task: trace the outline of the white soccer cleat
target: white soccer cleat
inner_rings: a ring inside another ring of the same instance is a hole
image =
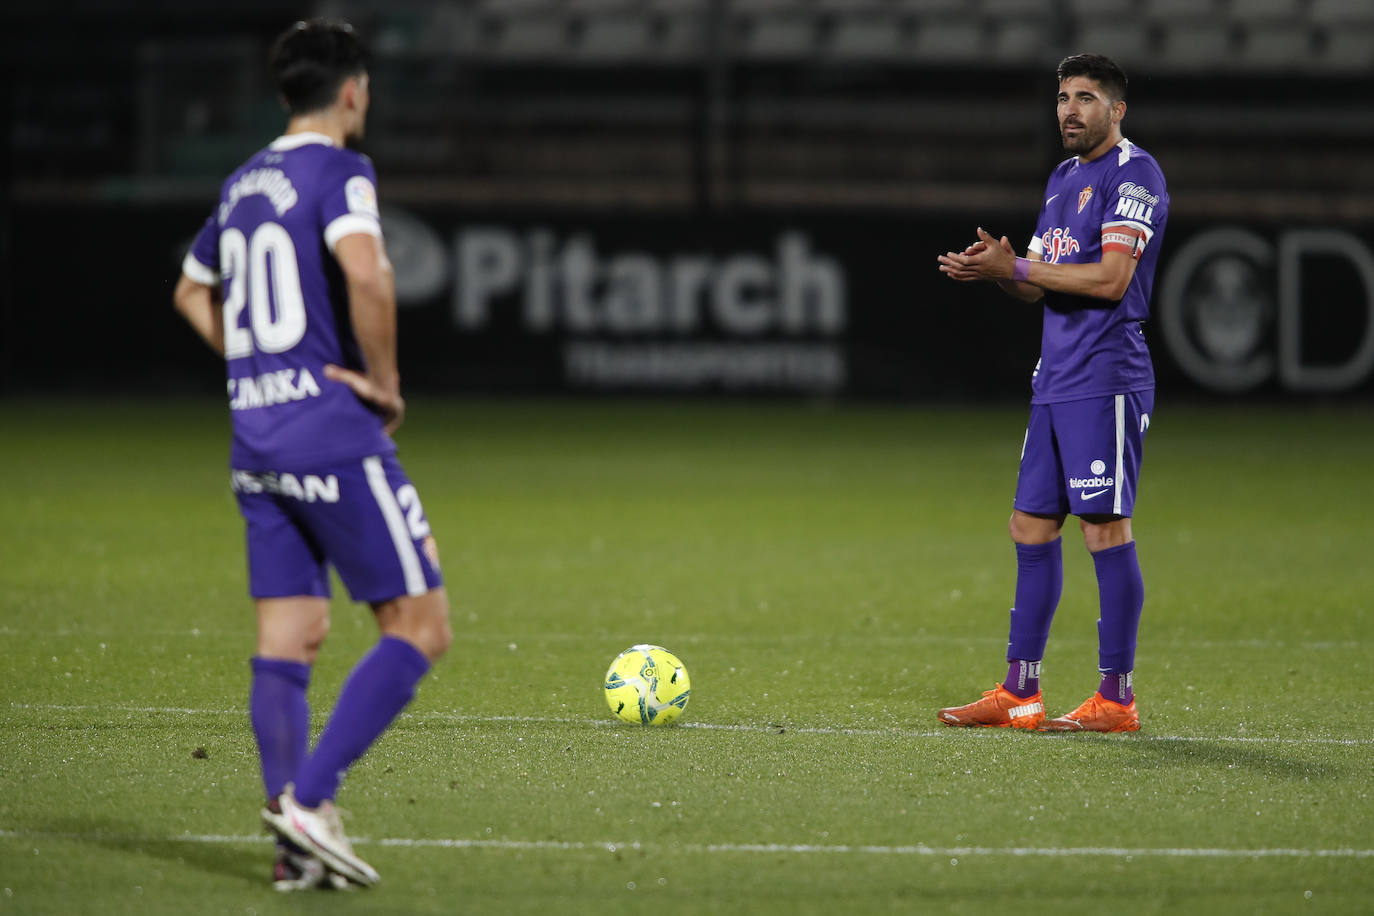
[[[318,889],[346,890],[351,886],[346,878],[327,869],[322,861],[316,857],[299,851],[279,840],[273,867],[273,888],[282,893]]]
[[[374,868],[355,854],[343,830],[339,815],[332,802],[326,800],[316,808],[306,808],[295,801],[292,786],[288,786],[283,793],[262,809],[262,819],[279,836],[318,857],[330,871],[362,886],[372,886],[381,879]]]

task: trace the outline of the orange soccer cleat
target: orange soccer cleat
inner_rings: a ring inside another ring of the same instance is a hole
[[[1042,695],[1039,691],[1029,698],[1022,698],[1005,689],[999,682],[994,688],[982,694],[982,699],[964,706],[941,709],[938,714],[939,721],[948,726],[977,727],[1009,727],[1027,729],[1036,729],[1045,718]]]
[[[1067,715],[1044,721],[1038,730],[1052,732],[1116,732],[1135,731],[1139,729],[1139,718],[1134,698],[1128,706],[1105,699],[1099,691]]]

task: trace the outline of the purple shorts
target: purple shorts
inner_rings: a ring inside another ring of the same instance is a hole
[[[258,598],[331,595],[327,566],[333,565],[354,600],[376,604],[404,595],[416,596],[442,584],[437,549],[417,493],[395,456],[386,454],[316,468],[267,471],[234,470],[230,481],[245,520],[251,596]]]
[[[1150,422],[1154,391],[1144,391],[1059,403],[1032,405],[1020,464],[1014,506],[1019,511],[1037,515],[1056,516],[1062,514],[1132,516],[1142,457],[1143,441]]]

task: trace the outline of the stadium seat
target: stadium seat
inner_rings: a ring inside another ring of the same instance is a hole
[[[802,15],[771,15],[754,17],[744,25],[738,46],[741,53],[748,57],[759,59],[776,59],[803,58],[816,52],[816,27],[813,17]]]
[[[876,60],[899,58],[907,53],[907,43],[903,24],[899,18],[891,16],[855,16],[842,17],[836,24],[828,45],[829,54],[838,59],[859,60],[869,59]]]
[[[949,61],[968,61],[982,59],[985,54],[985,31],[982,23],[969,23],[954,21],[926,21],[918,28],[912,51],[916,59],[944,62]]]
[[[548,13],[556,11],[560,6],[560,0],[476,0],[476,8],[479,13],[495,16],[520,16],[538,13]]]
[[[1313,55],[1313,37],[1311,28],[1301,20],[1257,25],[1247,29],[1235,62],[1240,66],[1281,72],[1305,69],[1311,66]]]
[[[1337,24],[1356,23],[1374,26],[1374,4],[1365,0],[1313,0],[1308,14],[1313,21],[1320,24]]]
[[[748,15],[763,13],[803,12],[811,5],[805,0],[731,0],[729,5],[731,13]]]
[[[589,16],[584,22],[575,53],[578,59],[603,61],[624,60],[641,60],[650,57],[652,52],[651,25],[648,17],[631,13],[614,15]]]
[[[1327,31],[1322,51],[1314,58],[1314,65],[1322,69],[1369,74],[1374,71],[1374,25],[1360,27],[1348,26]]]
[[[1217,15],[1216,0],[1141,0],[1138,16],[1148,20],[1173,20],[1183,18],[1197,20],[1214,19]],[[1295,0],[1272,0],[1281,3],[1291,3]]]
[[[1052,17],[1050,5],[1045,3],[1032,0],[984,0],[981,10],[982,18],[992,24],[1005,17],[1047,19]]]
[[[1162,68],[1184,70],[1211,70],[1224,69],[1236,63],[1232,52],[1230,29],[1226,26],[1217,24],[1183,23],[1168,29],[1163,39],[1162,46],[1156,61]]]
[[[563,0],[566,9],[569,13],[598,15],[625,12],[632,12],[640,8],[641,4],[636,0]]]
[[[644,0],[643,5],[653,11],[672,14],[701,14],[707,11],[709,0]]]
[[[414,48],[419,52],[433,54],[469,54],[478,41],[474,27],[474,16],[471,8],[458,3],[448,2],[436,5],[428,15],[415,37]]]
[[[690,59],[700,59],[706,52],[707,21],[698,11],[682,10],[676,12],[668,11],[652,18],[652,59],[646,62],[674,63]]]
[[[1231,4],[1228,10],[1229,19],[1243,23],[1272,20],[1289,20],[1302,17],[1301,0],[1238,0]]]
[[[969,0],[892,0],[893,9],[900,12],[919,14],[924,17],[942,16],[950,14],[965,14],[970,6]]]
[[[1024,63],[1033,62],[1047,55],[1057,57],[1051,50],[1048,38],[1049,26],[1042,22],[1023,19],[1019,20],[1013,19],[1000,24],[994,29],[992,43],[993,54],[996,60],[1006,63]]]
[[[1068,6],[1071,17],[1078,20],[1133,20],[1138,12],[1135,0],[1069,0]]]
[[[488,54],[495,58],[520,59],[549,58],[563,57],[570,51],[567,21],[560,16],[524,15],[517,17],[505,17],[498,21],[491,39],[483,45]]]
[[[812,0],[811,8],[819,12],[836,13],[843,15],[860,14],[872,14],[890,11],[892,7],[889,0]]]
[[[1134,63],[1150,59],[1153,55],[1150,31],[1146,25],[1137,21],[1117,21],[1095,20],[1082,23],[1077,34],[1074,50],[1103,54],[1119,61],[1129,70]]]

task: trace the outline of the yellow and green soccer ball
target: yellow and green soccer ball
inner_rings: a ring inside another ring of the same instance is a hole
[[[690,683],[687,671],[680,659],[661,646],[641,644],[626,650],[615,658],[605,676],[604,692],[609,708],[619,718],[629,723],[649,725],[666,725],[676,720],[686,707],[690,696]]]

